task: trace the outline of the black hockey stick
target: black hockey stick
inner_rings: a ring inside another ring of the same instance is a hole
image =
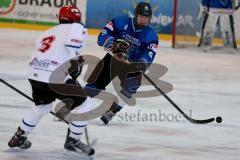
[[[143,75],[157,90],[158,90],[160,94],[164,96],[168,101],[169,102],[176,108],[174,109],[177,109],[189,122],[197,124],[203,124],[210,123],[216,120],[214,119],[216,118],[212,118],[203,120],[199,120],[193,119],[190,117],[179,108],[178,105],[169,98],[160,87],[158,87],[144,72]],[[222,118],[221,117],[217,117],[216,119],[217,123],[221,123],[222,122]],[[114,56],[114,53],[109,52],[109,54],[117,59],[119,59]]]
[[[168,101],[169,102],[185,117],[189,122],[197,124],[204,124],[213,122],[216,119],[215,118],[206,119],[204,120],[199,120],[193,119],[190,117],[179,108],[177,104],[172,101],[164,92],[161,88],[156,85],[147,75],[143,73],[143,76],[157,89],[160,93],[161,94],[165,97]],[[220,117],[219,117],[216,118],[217,119],[220,119]]]
[[[7,82],[0,78],[0,81],[7,86],[15,91],[29,100],[33,102],[35,101],[29,96],[24,93]],[[70,123],[63,118],[58,116],[54,113],[55,112],[50,111],[51,114],[56,117],[60,119],[67,124],[68,124]],[[88,131],[86,126],[85,128],[85,132],[87,145],[90,145],[89,140]]]
[[[202,47],[201,46],[203,42],[201,41],[203,41],[204,31],[206,24],[207,21],[209,16],[208,13],[205,13],[202,17],[203,20],[201,29],[201,33],[199,42],[198,47]]]
[[[34,100],[30,97],[18,89],[13,86],[2,79],[0,79],[0,81],[12,89],[26,98],[31,101],[34,102]],[[70,123],[61,117],[57,116],[56,116],[54,112],[50,111],[51,114],[60,119],[66,123],[68,124]]]
[[[233,15],[229,15],[230,25],[232,33],[232,36],[233,46],[236,50],[237,48],[237,46],[235,34],[234,21]]]

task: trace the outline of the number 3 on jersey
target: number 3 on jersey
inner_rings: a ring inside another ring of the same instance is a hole
[[[44,38],[43,38],[41,42],[42,45],[38,50],[43,53],[49,49],[50,49],[51,46],[55,39],[55,36],[49,36]]]

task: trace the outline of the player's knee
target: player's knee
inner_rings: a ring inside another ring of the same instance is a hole
[[[73,103],[71,107],[71,110],[75,108],[80,105],[81,105],[86,101],[87,97],[80,96],[78,97],[77,97],[73,99]]]
[[[133,94],[135,94],[136,93],[138,88],[140,87],[141,83],[141,74],[137,72],[137,73],[128,74],[127,79],[123,81],[122,80],[121,86],[122,88],[121,93],[125,95],[126,97],[131,98]]]
[[[101,91],[102,90],[104,90],[106,88],[104,87],[99,86],[94,83],[89,83],[91,84],[87,84],[85,87],[85,91],[86,91],[88,96],[93,97],[97,96]]]
[[[38,117],[40,118],[45,115],[49,113],[52,109],[52,103],[48,104],[42,105],[34,105],[32,108],[33,113]]]
[[[136,94],[137,90],[140,86],[140,83],[128,83],[124,85],[122,85],[122,88],[121,93],[126,96],[126,97],[131,98],[133,94]]]
[[[89,98],[85,98],[87,99],[80,105],[75,108],[74,109],[72,112],[77,113],[82,113],[87,112],[91,110],[93,106],[93,102],[91,98],[87,97]]]
[[[127,97],[129,98],[133,97],[131,96],[136,93],[138,88],[140,87],[138,86],[130,88],[122,88],[121,93]]]

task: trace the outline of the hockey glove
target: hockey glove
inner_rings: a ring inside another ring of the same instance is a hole
[[[117,39],[114,44],[114,50],[111,52],[113,53],[115,58],[116,58],[120,61],[122,62],[126,62],[128,61],[128,57],[126,53],[129,48],[131,48],[131,43],[126,40],[122,39]]]
[[[127,53],[126,52],[130,47],[131,49],[131,43],[126,40],[122,39],[113,40],[115,39],[112,37],[107,40],[106,41],[103,46],[106,51],[108,52],[117,53],[123,52]]]
[[[123,52],[117,52],[119,53],[114,53],[114,55],[113,56],[118,60],[121,62],[123,62],[128,63],[128,59],[127,55]]]
[[[122,53],[120,52],[126,53],[128,49],[132,48],[131,47],[131,43],[128,41],[124,39],[117,39],[114,43],[114,48],[112,49],[115,49],[111,51],[114,53],[120,53],[118,52]]]
[[[115,46],[114,43],[114,39],[115,38],[112,37],[108,38],[105,42],[103,46],[105,51],[110,52],[112,52],[113,51]]]
[[[79,55],[79,58],[77,59],[71,59],[70,61],[71,65],[69,69],[68,70],[69,75],[73,78],[71,79],[74,80],[74,82],[81,73],[82,72],[82,68],[84,60],[81,55],[80,57]]]

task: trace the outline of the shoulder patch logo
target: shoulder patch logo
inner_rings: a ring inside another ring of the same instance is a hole
[[[153,58],[153,54],[154,56],[153,52],[149,52],[149,56],[152,60]]]
[[[150,49],[155,52],[157,52],[158,46],[157,44],[151,44],[147,47]]]
[[[107,30],[103,29],[102,29],[101,33],[102,35],[106,35],[107,34]]]
[[[109,21],[106,26],[106,28],[111,29],[109,30],[113,31],[113,23],[110,21]]]
[[[128,26],[128,25],[127,23],[124,27],[124,30],[127,30]]]

